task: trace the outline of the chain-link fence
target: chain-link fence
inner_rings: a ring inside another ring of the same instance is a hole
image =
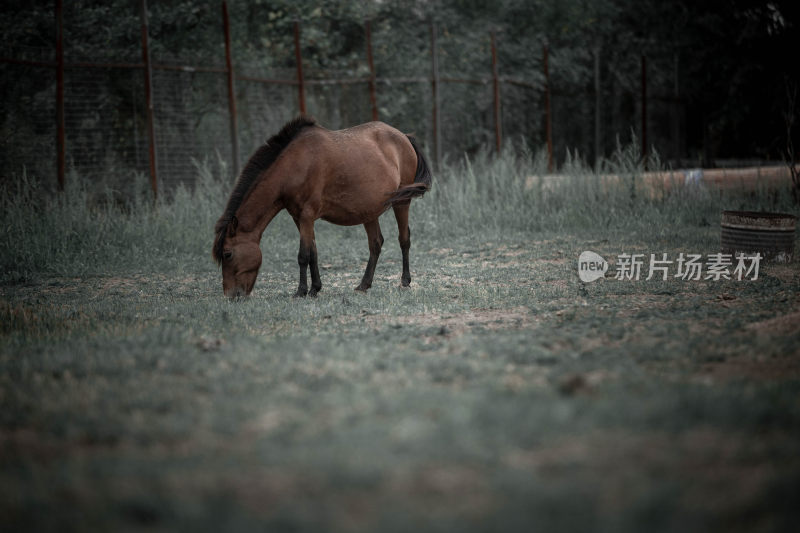
[[[483,149],[496,150],[496,143],[524,143],[534,149],[552,145],[555,164],[564,159],[568,148],[591,162],[644,131],[662,155],[676,160],[684,154],[682,108],[676,82],[663,74],[672,70],[662,64],[648,81],[637,57],[607,65],[590,50],[561,54],[557,45],[550,45],[549,76],[545,75],[542,50],[532,50],[523,62],[504,51],[504,34],[498,33],[494,55],[489,31],[466,38],[423,20],[409,20],[399,26],[373,20],[370,41],[354,27],[346,30],[360,39],[364,57],[346,68],[327,67],[317,58],[325,53],[305,42],[300,24],[274,35],[262,36],[283,55],[268,66],[250,57],[238,63],[224,32],[243,27],[240,19],[253,14],[240,9],[230,13],[236,24],[229,25],[226,17],[207,16],[192,29],[219,46],[198,50],[188,58],[171,54],[161,45],[149,56],[142,54],[136,26],[148,17],[128,16],[129,46],[118,56],[107,50],[87,57],[86,47],[71,46],[69,24],[78,24],[78,14],[65,7],[63,56],[55,47],[17,47],[7,42],[0,54],[4,108],[0,130],[4,144],[0,164],[4,178],[26,172],[56,182],[60,144],[63,148],[65,172],[85,176],[122,191],[135,173],[153,176],[159,192],[168,192],[179,184],[191,185],[196,175],[196,161],[221,160],[231,170],[244,163],[250,153],[303,107],[325,127],[340,129],[378,118],[418,137],[435,163],[438,156],[454,159]],[[56,122],[59,105],[64,107],[63,138]],[[58,71],[63,72],[63,92],[58,89]],[[145,81],[149,71],[152,89],[149,95]],[[547,87],[551,95],[549,107],[544,100]],[[322,29],[310,27],[310,39]],[[232,55],[230,69],[226,63],[226,52]],[[323,29],[328,32],[337,25],[329,23]],[[370,53],[374,59],[373,68],[366,59]],[[234,108],[236,128],[230,125]],[[548,114],[552,128],[546,128]]]

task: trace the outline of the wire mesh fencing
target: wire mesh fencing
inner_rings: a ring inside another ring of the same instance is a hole
[[[95,45],[68,42],[72,34],[66,27],[63,62],[53,48],[3,46],[0,55],[4,109],[0,131],[4,144],[0,161],[3,180],[25,172],[45,178],[57,173],[59,146],[63,145],[64,169],[125,194],[135,177],[151,175],[156,193],[168,194],[180,185],[191,187],[197,176],[197,164],[206,161],[221,162],[232,180],[234,167],[243,165],[251,153],[303,107],[325,127],[339,129],[371,120],[374,116],[418,138],[432,161],[498,148],[501,143],[519,143],[535,149],[550,147],[557,164],[569,148],[590,160],[613,152],[617,137],[624,143],[634,134],[651,133],[650,139],[671,157],[681,155],[682,105],[663,64],[651,79],[649,100],[639,79],[638,58],[597,68],[592,50],[552,50],[549,73],[539,50],[520,55],[517,45],[487,32],[467,35],[425,21],[409,19],[393,25],[381,19],[359,28],[349,22],[347,37],[331,43],[351,51],[339,65],[330,64],[314,42],[321,34],[343,28],[338,21],[324,20],[304,33],[299,23],[284,25],[276,34],[247,36],[264,42],[264,62],[251,56],[239,62],[227,36],[233,31],[253,32],[246,19],[258,15],[263,6],[237,6],[231,13],[234,23],[207,10],[181,38],[189,40],[196,31],[204,45],[186,55],[172,53],[177,37],[160,26],[153,34],[150,54],[142,54],[143,43],[137,43],[137,23],[143,22],[148,36],[147,20],[138,18],[134,10],[121,19],[122,32],[115,37],[119,55],[105,49],[92,56]],[[64,24],[78,26],[83,23],[74,10],[67,9]],[[61,137],[55,120],[59,106],[64,108],[64,133]],[[56,72],[63,72],[63,98],[60,102]],[[149,72],[152,91],[144,83]],[[226,65],[226,52],[233,60]]]
[[[155,121],[156,145],[159,181],[168,192],[180,184],[191,186],[197,173],[196,164],[207,158],[220,159],[231,162],[231,143],[229,135],[229,111],[226,105],[226,79],[220,73],[174,70],[155,70],[153,74],[153,101]]]
[[[65,75],[65,123],[67,168],[95,182],[103,183],[109,186],[119,186],[119,181],[114,177],[146,172],[147,166],[146,128],[141,122],[144,100],[141,87],[141,73],[138,69],[93,67],[68,69]]]

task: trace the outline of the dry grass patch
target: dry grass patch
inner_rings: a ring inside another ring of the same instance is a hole
[[[372,315],[365,317],[365,321],[372,325],[405,326],[417,326],[438,327],[442,328],[442,334],[449,337],[462,335],[472,329],[477,328],[483,328],[489,330],[520,330],[530,328],[539,321],[528,309],[521,307],[509,309],[473,309],[463,313],[433,314],[420,314],[401,316]]]

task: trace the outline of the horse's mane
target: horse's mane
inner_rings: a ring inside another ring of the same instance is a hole
[[[280,154],[303,129],[316,124],[314,119],[301,115],[285,124],[279,132],[270,138],[252,155],[238,178],[229,198],[224,212],[216,224],[214,230],[216,235],[212,251],[212,256],[217,263],[221,264],[225,238],[228,227],[237,211],[263,172],[273,164]]]

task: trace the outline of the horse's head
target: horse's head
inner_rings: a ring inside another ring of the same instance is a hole
[[[237,232],[238,226],[238,220],[234,217],[225,226],[217,228],[217,235],[214,246],[213,253],[214,259],[221,265],[223,277],[223,293],[230,298],[235,298],[249,295],[253,289],[262,260],[262,256],[258,241],[254,241],[251,235]]]

